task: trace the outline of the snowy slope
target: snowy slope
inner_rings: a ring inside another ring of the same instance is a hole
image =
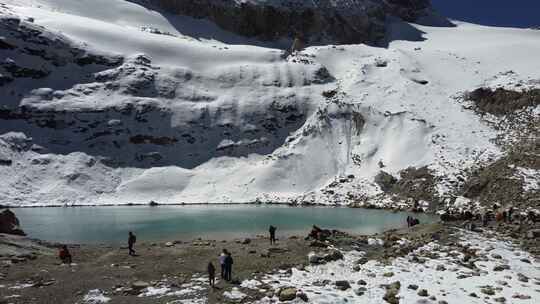
[[[253,46],[247,38],[244,44],[229,45],[216,40],[200,40],[181,33],[189,33],[170,18],[129,1],[0,0],[1,19],[20,18],[22,27],[34,30],[53,41],[60,40],[64,51],[76,50],[109,58],[107,62],[78,65],[79,54],[62,67],[47,62],[48,58],[20,52],[21,48],[0,50],[0,60],[35,69],[47,69],[48,75],[40,79],[18,78],[0,88],[6,119],[0,118],[0,156],[11,164],[0,167],[0,203],[4,205],[100,204],[146,203],[152,200],[162,203],[301,202],[348,204],[363,196],[374,197],[381,192],[372,179],[382,169],[394,175],[405,168],[428,166],[443,179],[438,188],[443,196],[461,171],[478,161],[496,157],[501,151],[490,141],[498,133],[455,100],[461,93],[482,86],[534,85],[539,78],[540,62],[532,55],[540,53],[540,31],[485,27],[461,23],[452,29],[411,25],[424,34],[422,39],[409,39],[406,24],[396,23],[388,34],[393,38],[387,49],[360,45],[311,47],[298,54],[283,59],[283,50]],[[0,34],[10,43],[37,47],[31,42],[9,36],[5,27]],[[216,37],[233,37],[238,41],[244,39],[231,33],[220,32]],[[216,30],[211,24],[198,22],[209,30]],[[49,53],[51,46],[39,46]],[[122,56],[122,62],[111,60]]]

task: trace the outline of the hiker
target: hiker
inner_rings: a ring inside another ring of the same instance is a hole
[[[410,228],[412,223],[412,218],[411,216],[407,216],[407,220],[406,218],[407,223],[407,227]]]
[[[411,218],[411,227],[413,227],[420,224],[420,223],[419,219],[415,218]]]
[[[225,249],[223,249],[221,254],[219,256],[219,261],[221,269],[221,279],[225,279],[226,271],[225,261],[227,254],[227,250]]]
[[[135,249],[134,251],[133,246],[136,242],[136,237],[130,230],[128,240],[128,247],[130,257],[135,255]]]
[[[512,217],[514,212],[514,208],[512,205],[508,210],[508,221],[511,222],[512,222]]]
[[[277,229],[277,228],[271,225],[269,228],[270,239],[270,243],[271,245],[276,243],[275,233]]]
[[[62,262],[64,264],[71,264],[72,262],[72,257],[66,245],[63,245],[60,250],[59,253],[59,258]]]
[[[209,279],[209,284],[213,289],[215,286],[215,273],[216,269],[212,262],[209,262],[207,268]]]
[[[227,281],[231,281],[232,279],[232,266],[234,261],[230,252],[227,252],[225,259],[225,280]]]
[[[483,212],[482,215],[482,219],[483,227],[487,227],[488,225],[489,213],[487,212]]]

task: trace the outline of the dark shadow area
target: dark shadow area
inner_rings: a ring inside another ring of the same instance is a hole
[[[388,18],[386,25],[386,33],[385,38],[378,46],[387,48],[391,42],[396,41],[416,41],[418,42],[427,40],[424,36],[426,33],[418,29],[409,23],[397,18]]]
[[[208,12],[199,12],[190,7],[189,16],[180,12],[174,13],[178,9],[170,3],[171,7],[161,7],[152,1],[130,0],[132,2],[161,15],[180,33],[198,40],[216,40],[227,44],[240,45],[248,45],[284,49],[288,50],[291,46],[294,37],[300,37],[309,36],[308,46],[322,46],[332,44],[357,44],[362,43],[373,46],[387,46],[390,41],[397,40],[424,41],[423,33],[398,17],[387,17],[392,21],[385,24],[375,17],[371,25],[366,26],[365,20],[357,20],[353,18],[346,18],[340,13],[336,11],[323,11],[309,10],[284,13],[267,5],[259,11],[248,5],[239,9],[229,9],[220,15],[210,8]],[[447,27],[455,26],[446,18],[435,12],[429,12],[426,16],[417,17],[410,17],[415,23],[426,26]],[[228,25],[236,30],[226,29]],[[192,4],[196,7],[202,4]],[[401,21],[399,25],[392,24]]]
[[[517,0],[513,1],[501,0],[441,0],[432,0],[433,7],[442,14],[452,19],[483,25],[492,26],[529,28],[540,27],[540,1],[536,0]]]
[[[238,105],[233,105],[228,109],[212,114],[204,108],[190,119],[180,122],[169,109],[149,106],[142,107],[135,104],[93,111],[44,111],[22,108],[15,110],[0,110],[0,134],[11,132],[21,132],[32,139],[31,143],[41,147],[36,152],[64,155],[79,152],[102,159],[103,164],[115,168],[127,167],[146,168],[168,166],[179,166],[183,168],[192,169],[216,157],[226,156],[235,157],[246,157],[250,154],[269,155],[284,144],[289,135],[299,129],[305,122],[307,118],[302,109],[294,105],[280,105],[275,104],[261,104],[261,109],[244,115]],[[235,124],[222,122],[232,117],[241,123]],[[246,129],[243,124],[249,124],[252,128]],[[186,112],[194,110],[186,105]]]

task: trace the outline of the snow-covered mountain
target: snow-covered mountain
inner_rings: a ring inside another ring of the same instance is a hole
[[[502,87],[520,92],[539,86],[540,31],[533,30],[485,27],[457,22],[457,27],[436,27],[407,23],[394,18],[384,18],[386,48],[363,45],[314,45],[290,56],[281,47],[283,40],[262,41],[258,35],[245,37],[222,28],[216,17],[174,15],[162,10],[167,1],[77,0],[0,0],[0,205],[126,204],[131,203],[185,203],[272,202],[389,205],[392,196],[383,194],[385,183],[404,192],[396,201],[404,204],[408,197],[434,204],[454,195],[463,185],[469,169],[505,155],[501,145],[493,140],[505,134],[491,122],[503,119],[488,113],[482,118],[463,98],[465,92],[480,88]],[[523,168],[517,179],[532,181],[531,191],[538,191],[538,168]],[[352,3],[356,8],[366,3],[405,3],[409,1],[371,1],[315,1],[331,3]],[[538,105],[533,101],[518,109],[528,109],[538,116]],[[270,1],[241,1],[257,6]],[[229,1],[233,7],[240,1]]]

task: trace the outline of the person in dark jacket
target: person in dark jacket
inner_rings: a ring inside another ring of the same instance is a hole
[[[218,258],[219,260],[221,271],[221,279],[225,279],[226,270],[225,261],[227,254],[227,250],[225,249],[223,249],[221,254],[220,254]]]
[[[63,245],[60,250],[59,253],[59,258],[62,262],[64,264],[71,264],[72,262],[72,256],[68,249],[69,248],[65,245]]]
[[[207,268],[209,279],[209,283],[212,288],[216,287],[215,286],[215,275],[216,269],[212,262],[209,262]]]
[[[135,255],[135,249],[134,251],[133,247],[136,242],[136,237],[130,230],[128,240],[128,247],[130,257]]]
[[[275,233],[277,229],[277,228],[271,225],[269,228],[270,239],[270,243],[271,245],[276,243]]]
[[[232,266],[234,262],[232,256],[230,252],[227,252],[225,259],[225,280],[227,281],[231,281],[232,277]]]

